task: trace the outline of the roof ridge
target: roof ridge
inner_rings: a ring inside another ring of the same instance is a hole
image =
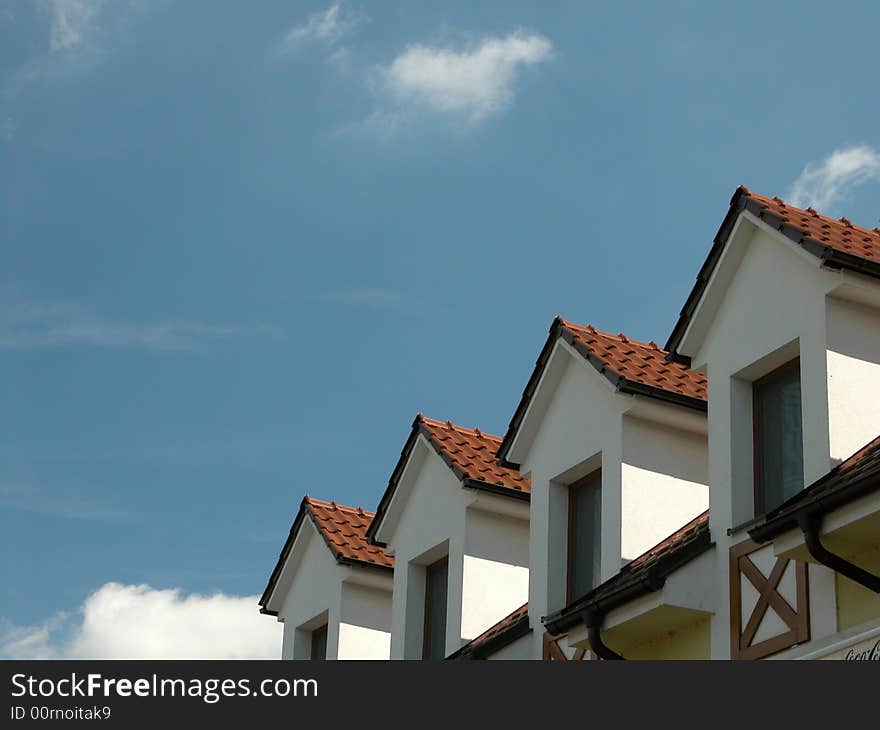
[[[455,431],[475,436],[478,438],[499,442],[503,439],[501,437],[487,432],[477,427],[471,428],[465,427],[454,423],[449,420],[442,421],[437,419],[429,418],[420,412],[417,417],[417,421],[424,424]]]
[[[661,347],[653,340],[646,342],[628,336],[623,333],[614,334],[600,329],[591,324],[584,325],[567,320],[560,316],[556,316],[562,326],[576,329],[585,330],[593,334],[612,339],[625,344],[633,345],[665,354],[668,354],[666,350]]]
[[[309,506],[317,505],[325,508],[330,509],[348,512],[368,518],[372,518],[375,513],[364,509],[362,506],[354,507],[338,503],[335,500],[327,501],[311,497],[306,495],[303,501]]]
[[[812,205],[802,208],[784,200],[778,196],[769,197],[751,191],[744,186],[739,186],[745,196],[755,200],[760,204],[769,203],[775,203],[786,209],[790,212],[799,212],[810,217],[823,219],[835,224],[841,224],[850,229],[880,239],[880,228],[868,228],[852,222],[845,215],[839,218],[835,218],[816,210]]]

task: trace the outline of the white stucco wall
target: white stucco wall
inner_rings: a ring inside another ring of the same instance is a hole
[[[504,515],[498,515],[475,509],[468,509],[466,516],[466,540],[464,554],[460,638],[466,640],[472,639],[524,604],[528,598],[529,572],[529,522]]]
[[[700,413],[648,399],[616,393],[610,383],[579,355],[560,342],[547,366],[522,432],[523,442],[515,458],[520,460],[522,472],[532,478],[530,553],[531,565],[529,599],[532,624],[540,627],[540,618],[561,608],[567,603],[566,578],[568,486],[601,466],[602,470],[602,493],[601,580],[616,574],[625,560],[643,552],[705,509],[707,498],[707,460],[705,442],[705,417]],[[534,631],[530,638],[532,657],[539,658],[542,652],[542,631]]]
[[[349,581],[342,583],[338,651],[338,659],[384,660],[390,658],[392,591],[362,585]]]
[[[450,654],[526,601],[528,580],[528,520],[492,513],[493,499],[501,509],[513,500],[505,497],[477,496],[474,490],[466,489],[428,442],[421,437],[414,448],[400,481],[380,537],[394,553],[396,564],[392,614],[391,657],[397,659],[419,659],[422,655],[426,566],[447,554],[448,569],[446,655]],[[518,503],[515,510],[527,517],[529,508],[523,503]],[[478,500],[482,508],[470,509]]]
[[[621,555],[624,560],[630,560],[642,554],[704,511],[709,507],[708,468],[708,446],[706,436],[635,417],[623,416],[623,458],[621,482]]]
[[[311,652],[311,630],[327,624],[327,659],[389,659],[390,653],[391,594],[392,580],[390,572],[367,567],[338,565],[310,518],[305,518],[278,582],[276,592],[284,597],[278,617],[284,624],[282,659],[308,659]]]
[[[827,362],[828,384],[829,438],[830,457],[833,463],[839,463],[880,434],[880,310],[867,304],[852,302],[836,296],[828,296],[827,301]]]
[[[276,588],[285,597],[278,617],[284,624],[282,659],[302,659],[310,657],[310,630],[326,622],[328,626],[327,650],[330,657],[336,656],[339,639],[339,625],[342,570],[333,557],[311,521],[307,518],[302,524],[300,531]]]
[[[846,279],[842,274],[819,269],[815,258],[799,249],[779,235],[742,218],[715,277],[728,282],[726,287],[709,288],[698,328],[706,332],[701,340],[693,340],[693,351],[685,349],[695,367],[705,367],[709,380],[709,457],[711,521],[718,575],[727,576],[729,546],[748,538],[744,528],[729,536],[726,531],[754,517],[751,383],[793,357],[800,356],[802,399],[804,470],[805,485],[822,476],[833,466],[832,443],[838,452],[855,439],[840,429],[846,412],[854,407],[850,395],[844,395],[847,366],[826,352],[827,318],[848,319],[847,315],[826,304],[826,296]],[[810,566],[811,630],[814,639],[834,632],[834,574],[820,566]],[[728,581],[721,581],[718,609],[712,620],[712,658],[729,658],[730,637]],[[832,386],[829,381],[829,363],[836,369]],[[838,411],[832,422],[829,412]]]
[[[488,660],[523,660],[534,659],[531,638],[531,634],[526,634],[510,644],[500,649],[486,658]]]

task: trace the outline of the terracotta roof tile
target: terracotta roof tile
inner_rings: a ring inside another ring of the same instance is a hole
[[[678,319],[666,343],[666,348],[679,359],[687,356],[679,351],[681,343],[725,248],[727,241],[743,211],[748,211],[819,259],[824,266],[834,269],[850,270],[880,279],[880,228],[869,229],[854,224],[846,218],[834,219],[810,208],[802,209],[787,203],[777,197],[767,197],[751,192],[747,187],[739,185],[732,196],[727,213],[716,234],[709,252],[699,272],[695,283],[685,302]]]
[[[472,659],[481,659],[515,640],[528,632],[528,603],[526,603],[470,641],[448,657],[449,660]]]
[[[579,325],[558,317],[562,330],[570,335],[573,344],[579,345],[599,362],[592,362],[604,374],[641,384],[650,387],[705,401],[707,397],[707,380],[705,375],[694,371],[680,363],[667,361],[668,352],[653,342],[644,343],[621,334],[616,335],[601,331],[590,325]]]
[[[479,429],[469,429],[454,424],[449,421],[442,422],[419,414],[416,420],[420,430],[460,478],[465,478],[521,493],[530,493],[530,480],[520,475],[517,470],[501,465],[497,457],[497,451],[502,441],[500,437],[483,432]]]
[[[374,516],[374,512],[369,512],[362,509],[349,507],[332,502],[321,501],[307,496],[303,502],[319,532],[325,540],[336,558],[358,561],[384,567],[393,567],[394,561],[382,548],[369,543],[366,538],[366,531]]]
[[[787,226],[794,228],[805,238],[811,239],[836,250],[876,262],[880,264],[880,230],[861,227],[854,224],[846,218],[835,219],[824,215],[811,208],[802,209],[789,204],[777,197],[769,198],[752,192],[743,185],[739,188],[747,199],[756,203],[759,210],[755,212],[776,228]]]
[[[269,603],[280,576],[303,522],[306,517],[310,519],[337,561],[345,561],[374,566],[383,569],[392,569],[394,564],[393,557],[389,556],[382,547],[371,544],[366,537],[367,530],[375,515],[359,507],[355,508],[319,500],[307,496],[304,497],[259,603],[262,613],[277,615],[275,610],[269,608]]]

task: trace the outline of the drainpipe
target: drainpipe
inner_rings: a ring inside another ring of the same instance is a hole
[[[604,615],[588,609],[582,613],[582,619],[587,629],[590,646],[595,654],[604,660],[623,660],[624,658],[605,644],[601,637],[600,630]]]
[[[804,536],[806,546],[811,556],[820,563],[876,593],[880,593],[880,577],[874,575],[858,566],[831,552],[822,544],[819,532],[821,527],[822,515],[806,515],[798,516],[798,522]]]

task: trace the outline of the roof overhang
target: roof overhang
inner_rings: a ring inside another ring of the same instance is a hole
[[[541,619],[550,633],[557,634],[582,632],[586,638],[585,615],[603,616],[603,633],[617,625],[627,623],[663,607],[663,614],[681,609],[688,618],[695,612],[706,614],[713,612],[714,562],[708,554],[713,546],[707,526],[694,539],[648,568],[632,575],[625,575],[626,568],[584,596],[560,610]]]
[[[602,387],[612,394],[617,393],[644,397],[652,400],[685,408],[694,412],[704,413],[708,410],[706,401],[640,383],[620,376],[606,368],[604,363],[586,349],[579,347],[557,317],[550,328],[548,336],[542,349],[498,452],[499,459],[507,465],[517,469],[523,462],[543,419],[553,394],[565,371],[572,361],[585,368],[603,382]]]
[[[391,573],[392,568],[336,554],[312,518],[307,506],[307,496],[302,501],[266,587],[259,601],[260,613],[274,616],[278,616],[283,598],[278,595],[278,588],[288,584],[297,570],[305,542],[310,539],[321,539],[325,544],[338,565],[354,569],[367,575],[375,574],[384,576]],[[366,576],[362,581],[371,586],[376,582]]]
[[[742,188],[738,188],[732,197],[728,211],[717,232],[712,246],[680,313],[679,318],[665,346],[674,359],[686,362],[694,355],[710,327],[712,317],[743,255],[747,244],[756,229],[765,231],[794,251],[809,259],[815,266],[840,271],[849,271],[873,278],[880,278],[880,265],[876,262],[832,248],[810,238],[805,238],[801,230],[784,222],[768,211],[764,211],[758,202],[751,198]]]
[[[401,513],[410,487],[413,483],[425,459],[432,453],[440,457],[449,468],[451,473],[461,484],[462,488],[484,493],[505,500],[510,500],[516,503],[528,505],[531,493],[518,491],[469,477],[453,466],[448,458],[421,430],[419,415],[413,422],[412,428],[367,532],[367,539],[374,544],[387,547],[389,535]],[[486,504],[496,504],[497,500],[482,500]]]

